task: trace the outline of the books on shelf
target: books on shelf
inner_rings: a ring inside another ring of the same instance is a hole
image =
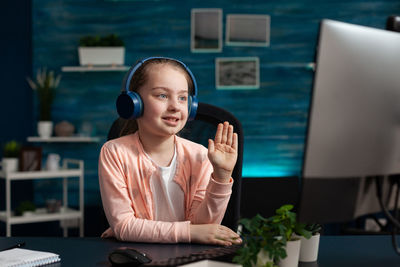
[[[0,266],[5,267],[16,267],[20,266],[29,267],[40,266],[52,263],[58,262],[61,260],[59,255],[54,253],[25,249],[17,248],[6,250],[0,252]]]

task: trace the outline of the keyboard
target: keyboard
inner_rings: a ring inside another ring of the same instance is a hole
[[[230,245],[232,246],[217,247],[186,255],[181,256],[179,257],[171,258],[163,260],[153,261],[149,263],[143,266],[176,266],[190,263],[203,260],[211,260],[227,262],[232,262],[233,257],[235,256],[237,251],[242,245]]]

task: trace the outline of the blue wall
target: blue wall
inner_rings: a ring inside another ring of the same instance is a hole
[[[126,43],[126,64],[130,65],[140,58],[157,55],[179,58],[191,68],[198,81],[200,101],[211,103],[228,109],[242,121],[245,134],[245,147],[243,177],[298,176],[301,170],[306,126],[313,72],[305,66],[313,61],[320,19],[326,18],[384,29],[386,16],[400,13],[400,1],[372,1],[358,0],[336,1],[217,1],[110,1],[88,0],[42,0],[33,2],[33,71],[43,66],[60,71],[62,66],[78,65],[77,47],[79,38],[84,35],[93,34],[103,35],[113,33],[120,35]],[[89,121],[95,126],[97,134],[103,138],[98,144],[58,144],[44,145],[45,152],[58,151],[62,156],[85,159],[86,191],[86,203],[98,203],[97,164],[98,154],[111,123],[117,116],[114,106],[114,101],[119,92],[124,73],[120,72],[63,73],[62,81],[58,89],[53,111],[53,121],[69,120],[78,128],[85,121]],[[222,8],[224,27],[226,14],[267,14],[271,16],[271,43],[269,47],[240,47],[224,46],[222,53],[190,53],[190,16],[191,8]],[[261,85],[259,90],[215,90],[215,57],[231,57],[256,56],[260,58]],[[38,199],[48,197],[45,186],[39,185],[36,189]]]

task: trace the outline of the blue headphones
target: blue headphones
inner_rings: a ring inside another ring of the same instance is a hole
[[[125,119],[135,119],[140,117],[143,113],[143,103],[141,98],[139,94],[135,92],[129,90],[130,83],[133,76],[137,69],[141,66],[147,61],[154,59],[167,59],[172,60],[182,65],[189,75],[192,80],[193,84],[193,95],[188,96],[188,120],[193,120],[196,115],[198,105],[197,94],[197,86],[196,81],[194,76],[188,67],[182,62],[178,60],[170,58],[162,57],[150,57],[140,61],[139,63],[131,67],[125,76],[123,81],[121,94],[117,97],[116,105],[119,116]]]

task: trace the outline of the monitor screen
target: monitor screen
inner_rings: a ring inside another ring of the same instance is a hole
[[[303,167],[303,178],[319,178],[360,177],[400,173],[400,33],[394,32],[329,20],[323,20],[320,26],[320,31],[312,97],[310,108],[308,129]]]

